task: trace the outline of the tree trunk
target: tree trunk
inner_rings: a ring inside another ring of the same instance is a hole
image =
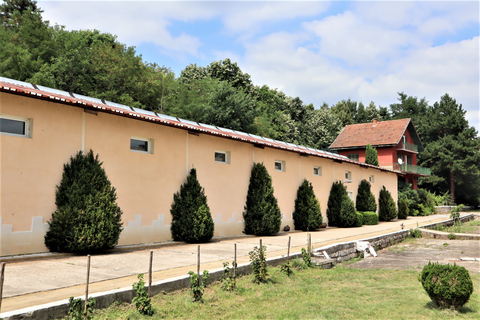
[[[451,199],[451,203],[454,204],[455,204],[455,198],[454,191],[455,193],[454,180],[454,174],[452,168],[450,171],[450,185]]]

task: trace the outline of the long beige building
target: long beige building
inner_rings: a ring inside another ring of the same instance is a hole
[[[186,180],[186,175],[192,167],[196,168],[199,181],[205,190],[215,225],[215,237],[241,235],[244,227],[243,215],[252,164],[259,161],[264,164],[272,177],[275,192],[282,214],[282,230],[285,225],[293,226],[292,214],[297,190],[303,179],[308,179],[312,184],[326,222],[326,206],[332,182],[340,180],[344,181],[351,198],[355,199],[359,182],[364,179],[372,181],[372,191],[377,197],[383,185],[397,198],[397,172],[350,160],[343,156],[234,131],[179,119],[114,103],[0,77],[0,155],[1,177],[0,256],[48,251],[43,241],[52,213],[56,210],[55,201],[56,186],[60,183],[64,164],[80,150],[88,152],[91,148],[98,155],[113,186],[117,189],[118,203],[123,212],[123,228],[118,245],[128,245],[171,241],[171,218],[170,209],[174,194]]]

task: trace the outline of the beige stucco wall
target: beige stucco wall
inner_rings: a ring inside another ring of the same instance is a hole
[[[351,171],[353,182],[345,184],[355,200],[359,182],[373,174],[376,180],[371,186],[376,199],[383,184],[397,198],[397,176],[392,173],[312,156],[307,157],[291,152],[269,148],[256,148],[251,144],[203,134],[193,135],[184,130],[105,113],[91,114],[79,108],[0,92],[0,113],[29,118],[33,123],[30,138],[0,135],[1,195],[1,231],[0,256],[47,251],[42,240],[48,228],[47,222],[55,208],[55,186],[60,183],[64,163],[80,150],[88,151],[92,149],[99,157],[110,180],[117,191],[118,203],[123,212],[123,230],[119,240],[120,245],[171,241],[170,227],[171,223],[170,208],[174,194],[186,180],[187,173],[192,167],[196,168],[199,181],[204,188],[215,224],[215,237],[233,236],[243,234],[243,213],[248,187],[251,168],[254,162],[263,162],[271,176],[275,192],[282,214],[282,230],[285,225],[293,226],[292,215],[297,190],[304,177],[310,181],[321,204],[322,213],[326,222],[326,206],[332,182],[345,179],[345,171]],[[152,154],[130,151],[130,141],[132,137],[148,139],[154,144]],[[217,163],[214,159],[215,151],[228,152],[230,163]],[[275,171],[275,160],[285,161],[285,171]],[[322,176],[313,175],[313,169],[321,166]]]

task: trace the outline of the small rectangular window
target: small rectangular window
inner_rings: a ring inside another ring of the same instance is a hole
[[[130,149],[131,151],[147,153],[153,153],[153,141],[150,139],[136,138],[138,137],[132,137],[130,141]]]
[[[29,119],[19,117],[2,115],[0,117],[0,133],[2,134],[15,136],[28,137],[29,135]]]
[[[347,191],[348,197],[353,201],[354,201],[353,196],[353,192],[351,191]]]
[[[346,156],[350,159],[355,161],[359,161],[359,155],[358,153],[356,154],[349,154]]]
[[[278,171],[285,171],[285,161],[275,161],[275,170]]]
[[[369,177],[369,181],[370,183],[374,183],[374,176],[372,175],[370,176]]]
[[[322,174],[322,168],[320,167],[314,167],[313,170],[314,175],[319,176],[323,175]]]
[[[230,163],[230,152],[222,151],[215,151],[215,162],[222,163]]]
[[[351,180],[351,175],[352,177],[351,172],[345,172],[345,179],[347,180]]]

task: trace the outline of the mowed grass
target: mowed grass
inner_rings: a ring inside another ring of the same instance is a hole
[[[460,233],[479,233],[480,227],[480,220],[471,220],[471,221],[463,223],[460,225],[455,225],[450,227],[446,227],[440,230],[445,232]]]
[[[103,310],[96,310],[94,319],[267,319],[449,319],[453,318],[466,319],[480,319],[480,274],[470,274],[474,283],[474,292],[466,305],[457,311],[436,309],[417,278],[420,271],[402,270],[374,270],[352,269],[339,265],[335,269],[325,270],[314,268],[298,271],[289,277],[280,272],[279,268],[269,268],[271,282],[258,285],[253,284],[251,276],[244,276],[237,280],[237,288],[235,292],[224,292],[218,284],[211,284],[205,291],[203,303],[193,303],[188,289],[160,295],[151,298],[156,312],[153,317],[141,316],[131,304],[117,304]]]

